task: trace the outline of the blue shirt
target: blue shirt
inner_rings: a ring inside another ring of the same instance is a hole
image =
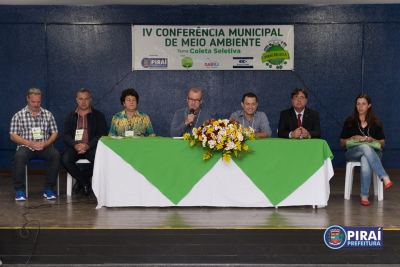
[[[272,133],[272,131],[269,125],[269,121],[265,113],[263,112],[257,111],[252,115],[252,119],[251,123],[249,123],[242,109],[237,111],[231,114],[230,118],[233,118],[246,128],[250,127],[254,128],[255,132],[266,132],[268,135],[268,137],[271,137]]]

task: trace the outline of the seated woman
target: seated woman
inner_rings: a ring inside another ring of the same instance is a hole
[[[149,136],[155,136],[151,122],[149,116],[137,110],[137,105],[139,102],[139,95],[134,89],[130,88],[124,90],[121,95],[120,99],[121,103],[126,109],[120,112],[119,112],[113,116],[110,129],[109,131],[109,135],[120,136],[142,136],[140,137]]]
[[[385,146],[385,136],[383,132],[383,124],[374,111],[371,105],[371,100],[369,96],[365,94],[360,94],[356,100],[356,105],[352,114],[345,122],[343,128],[340,138],[340,145],[345,147],[347,141],[352,139],[356,141],[375,142],[373,141],[379,142],[382,148]],[[361,205],[370,205],[368,198],[369,189],[371,182],[371,178],[372,174],[371,169],[377,174],[379,178],[384,184],[385,189],[387,189],[393,185],[383,167],[381,161],[382,155],[380,151],[376,151],[368,145],[365,144],[353,147],[347,150],[345,156],[347,162],[360,162],[361,164],[360,176],[361,182]]]

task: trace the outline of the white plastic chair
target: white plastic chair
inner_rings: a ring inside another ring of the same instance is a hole
[[[351,194],[352,190],[354,167],[359,166],[362,164],[359,162],[347,162],[346,166],[345,185],[344,195],[344,199],[350,199]],[[378,195],[378,201],[384,200],[383,199],[383,184],[382,182],[376,174],[377,173],[373,172],[372,177],[373,182],[374,186],[374,195]]]
[[[68,173],[67,174],[67,196],[71,196],[72,194],[73,180],[72,182],[73,177]],[[90,164],[91,162],[89,160],[85,159],[79,159],[79,160],[74,163],[77,164]]]
[[[25,167],[25,179],[26,177],[25,182],[25,188],[26,186],[25,190],[26,198],[28,198],[28,171],[27,167],[28,163]],[[31,161],[30,159],[30,163],[39,162],[45,162],[45,160],[43,159],[32,159]],[[59,196],[59,173],[57,176],[57,196]]]

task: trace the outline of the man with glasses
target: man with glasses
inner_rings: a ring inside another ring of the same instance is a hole
[[[280,117],[278,129],[278,137],[283,138],[309,139],[310,138],[320,138],[320,121],[319,114],[317,111],[307,108],[306,109],[307,99],[307,92],[302,88],[296,88],[291,92],[292,99],[292,103],[293,107],[283,111],[280,113]]]
[[[205,111],[200,108],[203,100],[202,90],[198,88],[191,88],[188,93],[187,98],[188,107],[176,111],[173,118],[170,131],[171,137],[182,137],[184,133],[192,133],[192,129],[200,127],[203,123],[205,121],[212,117]]]
[[[258,101],[257,97],[254,93],[250,92],[243,95],[241,103],[243,110],[239,110],[231,114],[230,118],[233,118],[246,128],[251,127],[255,130],[255,135],[261,138],[271,137],[272,131],[269,125],[269,120],[264,112],[256,111],[258,106]]]

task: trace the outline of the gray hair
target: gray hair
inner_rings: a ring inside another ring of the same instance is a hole
[[[28,91],[27,95],[29,98],[29,95],[33,94],[38,95],[42,95],[42,93],[40,89],[36,88],[30,88]]]
[[[82,89],[79,89],[77,93],[77,98],[79,93],[83,93],[87,92],[91,98],[91,94],[89,90],[85,88],[80,88]]]
[[[191,88],[188,92],[188,96],[190,93],[190,92],[197,93],[201,93],[201,97],[203,97],[203,95],[201,89],[199,88],[193,87],[195,88]]]

